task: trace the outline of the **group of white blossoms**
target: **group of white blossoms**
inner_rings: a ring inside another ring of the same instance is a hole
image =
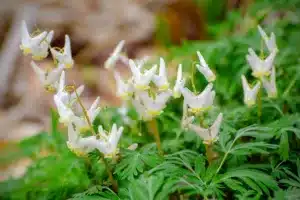
[[[252,74],[258,81],[251,89],[244,75],[241,76],[244,93],[244,103],[249,106],[256,104],[257,95],[261,87],[261,83],[266,91],[269,98],[277,98],[276,76],[274,62],[275,57],[278,51],[276,43],[275,34],[272,32],[269,38],[262,28],[259,25],[258,27],[259,32],[270,54],[265,58],[257,56],[257,55],[252,48],[249,48],[247,56],[246,54],[246,59],[252,70]]]
[[[205,61],[200,52],[197,52],[200,63],[195,66],[204,76],[209,83],[203,91],[199,94],[195,94],[185,87],[185,79],[183,78],[182,65],[178,65],[177,78],[174,87],[170,90],[170,85],[167,75],[166,65],[164,59],[160,57],[159,65],[154,65],[150,69],[146,69],[145,65],[148,60],[144,59],[135,61],[126,57],[122,52],[124,41],[121,41],[105,63],[105,68],[113,70],[117,85],[117,96],[121,98],[126,106],[133,105],[138,113],[141,120],[150,121],[162,112],[171,96],[178,98],[182,95],[184,99],[183,106],[182,128],[194,130],[204,140],[205,144],[210,144],[217,140],[220,126],[222,121],[222,113],[220,113],[211,127],[206,128],[192,124],[195,117],[211,108],[214,100],[215,94],[212,83],[217,78]],[[68,138],[67,145],[74,152],[79,155],[83,155],[95,149],[97,149],[107,157],[114,156],[119,152],[117,146],[124,127],[117,128],[114,123],[110,132],[106,131],[99,125],[97,135],[82,137],[81,133],[87,130],[91,130],[91,126],[94,120],[100,111],[99,102],[99,96],[94,102],[88,110],[84,109],[79,98],[84,89],[83,85],[70,93],[65,85],[65,74],[64,69],[72,68],[74,64],[71,52],[70,38],[66,34],[64,49],[52,48],[50,44],[53,37],[53,31],[33,34],[29,33],[25,22],[23,20],[21,29],[22,33],[22,44],[19,46],[25,55],[31,54],[33,60],[41,60],[47,57],[49,48],[54,60],[55,67],[47,70],[43,70],[32,60],[31,65],[45,89],[54,93],[54,99],[60,118],[60,122],[68,126]],[[272,77],[270,84],[266,78],[271,72],[271,77],[275,76],[274,73],[273,61],[277,50],[274,35],[269,39],[263,31],[259,28],[272,54],[265,60],[259,59],[251,48],[247,58],[253,70],[253,75],[262,79],[265,87],[273,96],[275,94],[271,88],[274,81]],[[252,104],[256,97],[260,82],[251,90],[244,76],[242,77],[245,95],[245,103]],[[125,81],[114,67],[118,60],[123,61],[130,69],[132,73],[132,77]],[[137,148],[134,144],[132,148]],[[126,113],[126,109],[122,113]]]

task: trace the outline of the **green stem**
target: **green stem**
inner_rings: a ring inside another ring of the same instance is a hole
[[[151,133],[153,134],[158,150],[160,155],[163,155],[163,151],[161,147],[161,143],[160,136],[157,125],[157,122],[155,118],[153,119],[152,120],[148,122],[148,128],[149,128]]]
[[[257,112],[258,120],[259,124],[261,122],[262,108],[262,88],[260,88],[257,95]]]
[[[232,148],[234,144],[239,137],[236,137],[231,144],[228,151],[226,152],[218,168],[216,172],[216,174],[218,174],[224,163],[228,156],[228,155]]]
[[[113,190],[117,193],[118,191],[118,185],[116,181],[115,181],[113,177],[112,172],[107,162],[102,153],[101,152],[100,158],[101,156],[101,159],[103,162],[105,166],[110,182],[111,180]]]
[[[101,152],[100,157],[104,164],[110,181],[111,181],[113,189],[116,192],[118,192],[118,186],[116,181],[114,180],[111,169],[110,168],[104,157],[104,156]],[[92,124],[90,120],[86,110],[83,105],[79,96],[75,88],[74,91],[76,95],[76,97],[83,111],[85,117],[87,121],[89,126],[90,126],[91,130],[94,135],[97,135],[94,129],[93,128]]]
[[[295,74],[293,78],[288,86],[283,93],[282,97],[286,97],[291,89],[294,85],[296,82],[298,78],[298,74]]]

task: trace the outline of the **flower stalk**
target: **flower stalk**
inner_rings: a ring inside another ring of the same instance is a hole
[[[162,151],[160,136],[157,125],[157,122],[155,118],[154,118],[150,121],[148,121],[148,127],[151,133],[152,133],[156,143],[158,150],[159,154],[162,155],[163,155],[163,149]]]

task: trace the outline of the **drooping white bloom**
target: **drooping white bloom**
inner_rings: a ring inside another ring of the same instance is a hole
[[[72,111],[71,107],[68,106],[63,103],[59,96],[54,95],[54,101],[57,108],[58,113],[60,117],[59,120],[62,123],[66,125],[67,125],[72,122],[72,120],[75,116],[74,112]]]
[[[115,65],[117,61],[117,60],[121,58],[121,52],[123,47],[125,43],[125,41],[123,40],[121,41],[120,41],[108,59],[105,61],[104,66],[107,69],[113,68]],[[124,56],[123,59],[125,58]]]
[[[23,52],[25,55],[32,54],[32,58],[35,60],[40,60],[46,58],[48,55],[48,49],[54,33],[55,32],[51,31],[48,33],[45,31],[35,36],[31,36],[29,32],[28,31],[27,26],[25,21],[22,21],[21,28],[21,43],[20,48]]]
[[[185,101],[183,103],[183,113],[181,121],[181,128],[183,129],[187,129],[189,125],[190,124],[194,121],[195,117],[193,116],[188,116],[188,107]]]
[[[271,72],[271,69],[273,65],[274,60],[276,55],[276,51],[272,51],[270,55],[264,60],[259,58],[256,54],[252,48],[248,48],[249,54],[245,56],[252,70],[252,75],[257,78],[261,78],[265,76],[269,76]]]
[[[105,157],[114,157],[117,153],[118,155],[119,150],[117,147],[118,143],[123,131],[123,127],[122,126],[118,129],[116,124],[113,124],[111,131],[108,134],[100,125],[98,128],[98,132],[101,138],[100,138],[104,145],[102,145],[98,148],[96,147],[99,151],[103,153]]]
[[[38,78],[47,91],[52,91],[50,92],[56,91],[58,81],[61,73],[62,73],[64,66],[60,65],[56,68],[55,68],[50,71],[45,71],[39,67],[38,67],[34,61],[33,62],[32,60],[31,65]]]
[[[83,156],[92,151],[97,147],[98,149],[102,147],[104,150],[104,143],[99,140],[97,140],[96,136],[82,137],[81,137],[79,132],[76,126],[71,121],[68,125],[68,138],[67,145],[69,149],[77,155],[79,156]]]
[[[95,119],[99,113],[101,108],[98,106],[100,101],[100,97],[97,97],[96,99],[91,106],[86,112],[87,116],[84,115],[80,116],[75,116],[75,114],[72,118],[73,123],[75,124],[79,132],[84,132],[91,129],[90,125],[87,119],[85,118],[88,117],[91,124],[92,123],[93,123]]]
[[[185,88],[181,89],[183,97],[184,95],[184,100],[188,106],[189,107],[189,111],[193,113],[197,113],[205,111],[211,107],[212,106],[215,95],[215,91],[212,90],[213,86],[213,84],[211,83],[206,86],[206,88],[200,94],[196,95],[192,93],[189,89]]]
[[[203,127],[192,124],[189,124],[189,129],[192,130],[198,134],[203,140],[205,144],[211,144],[218,140],[218,136],[222,120],[224,114],[220,113],[215,121],[211,127],[206,129],[207,128],[201,128]]]
[[[147,112],[146,112],[147,110],[145,106],[143,104],[140,97],[136,95],[134,99],[132,99],[132,103],[138,114],[140,119],[146,121],[150,120],[152,119],[151,115]]]
[[[247,106],[251,106],[255,104],[257,96],[259,90],[261,85],[260,86],[260,82],[256,83],[256,84],[252,89],[249,85],[247,81],[247,80],[244,75],[241,76],[242,82],[242,83],[244,94],[244,102]]]
[[[168,100],[172,93],[170,90],[169,90],[156,94],[155,98],[151,97],[148,92],[141,92],[139,95],[146,110],[146,111],[151,118],[152,118],[160,114],[165,107]]]
[[[53,48],[50,49],[51,52],[53,56],[53,58],[57,60],[58,62],[58,64],[63,64],[65,68],[72,68],[74,64],[74,61],[72,57],[71,46],[71,44],[70,39],[68,35],[65,35],[65,42],[64,47],[62,52],[60,51],[58,51]]]
[[[205,60],[199,51],[197,51],[197,54],[200,62],[200,66],[199,64],[196,64],[196,66],[200,73],[202,73],[205,77],[208,82],[212,82],[215,81],[216,77],[214,73],[212,71],[207,64]]]
[[[270,36],[271,37],[268,37],[264,30],[261,28],[262,27],[258,25],[258,29],[270,53],[274,51],[277,52],[278,50],[276,42],[275,34],[272,32]]]
[[[75,93],[75,91],[70,94],[70,93],[65,90],[65,73],[66,72],[62,71],[59,82],[57,92],[55,95],[58,96],[58,97],[64,104],[68,106],[72,106],[74,102],[76,102],[77,97],[76,94],[77,92],[79,97],[82,93],[84,89],[84,85],[82,85],[77,88]]]
[[[154,75],[152,81],[153,79],[154,84],[158,87],[159,90],[164,91],[168,89],[169,89],[169,83],[167,78],[167,74],[165,62],[163,58],[160,58],[159,75]]]
[[[132,97],[134,90],[133,91],[133,86],[131,81],[128,81],[126,84],[124,81],[121,77],[119,73],[120,72],[115,71],[114,74],[114,75],[116,82],[117,88],[117,92],[116,92],[118,97],[122,98],[124,100],[128,100]]]
[[[174,88],[173,89],[173,97],[175,98],[179,98],[181,95],[181,90],[183,89],[185,82],[185,81],[182,76],[182,67],[181,63],[178,67],[177,73],[177,77]]]
[[[141,72],[142,68],[142,66],[137,66],[133,60],[129,60],[129,66],[133,75],[133,84],[135,89],[140,90],[145,90],[149,88],[149,84],[151,81],[155,73],[156,73],[157,67],[156,65],[151,68],[150,70],[146,70],[143,72]]]
[[[267,78],[263,77],[262,81],[263,85],[263,86],[267,92],[268,96],[268,97],[272,98],[276,98],[277,96],[276,78],[276,76],[275,67],[273,67],[271,72],[270,79],[269,81]]]

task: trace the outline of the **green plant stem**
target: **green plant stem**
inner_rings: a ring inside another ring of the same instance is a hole
[[[103,162],[105,166],[110,182],[111,180],[113,191],[117,193],[118,191],[118,185],[116,181],[115,181],[113,177],[112,172],[109,166],[102,153],[101,152],[100,158],[101,156],[101,159]]]
[[[285,90],[282,95],[282,97],[286,97],[291,89],[294,85],[296,82],[298,78],[298,74],[295,74],[290,82],[288,86]]]
[[[218,168],[216,172],[216,174],[218,174],[222,167],[224,163],[228,156],[228,155],[234,144],[239,137],[236,137],[231,144],[228,151],[226,152]]]
[[[163,155],[163,151],[161,147],[160,135],[158,130],[157,123],[156,119],[155,118],[153,119],[152,120],[148,122],[148,128],[149,128],[151,133],[153,134],[158,150],[160,155]]]
[[[113,189],[116,192],[118,192],[118,187],[117,183],[114,179],[112,173],[112,172],[108,164],[105,159],[103,154],[101,152],[100,157],[104,164],[110,181],[111,181]],[[76,97],[83,111],[84,115],[93,134],[96,135],[96,133],[93,128],[92,124],[90,120],[86,110],[83,105],[79,96],[76,90],[76,88],[74,91],[76,95]]]
[[[261,122],[262,108],[262,88],[260,88],[257,95],[257,112],[258,120],[259,124]],[[261,81],[260,82],[262,85]]]

